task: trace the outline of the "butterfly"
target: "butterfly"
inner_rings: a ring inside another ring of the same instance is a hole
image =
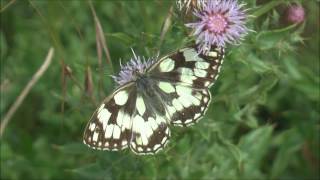
[[[131,72],[135,75],[131,80],[121,85],[110,95],[105,99],[93,114],[85,129],[83,138],[83,142],[91,148],[101,150],[111,150],[115,151],[124,149],[129,147],[133,152],[140,155],[147,154],[154,154],[163,149],[168,142],[171,134],[169,126],[172,125],[185,127],[193,124],[200,120],[204,115],[210,103],[211,95],[209,91],[209,87],[214,84],[220,71],[224,56],[224,48],[213,47],[205,54],[198,54],[196,47],[186,47],[157,60],[153,62],[146,68],[142,71]]]

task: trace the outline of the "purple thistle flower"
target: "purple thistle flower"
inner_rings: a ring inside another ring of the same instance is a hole
[[[202,10],[194,10],[194,14],[199,20],[196,22],[186,24],[186,26],[194,29],[193,35],[197,37],[196,43],[200,52],[205,52],[213,46],[224,47],[228,43],[234,44],[239,42],[248,31],[247,27],[245,25],[245,21],[247,17],[245,13],[246,10],[242,10],[243,4],[238,4],[236,0],[208,0]]]
[[[124,66],[120,64],[121,68],[119,73],[118,76],[111,76],[118,85],[122,85],[128,82],[137,80],[136,79],[138,74],[142,74],[146,72],[146,71],[155,61],[158,57],[150,58],[146,60],[145,57],[136,56],[134,52],[133,53],[134,57],[130,59],[128,63],[125,65]]]
[[[290,23],[300,23],[304,21],[305,17],[305,13],[304,8],[300,5],[291,5],[291,7],[290,5],[286,11],[286,20]]]

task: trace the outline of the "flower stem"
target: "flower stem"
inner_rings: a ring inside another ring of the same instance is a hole
[[[272,1],[264,5],[253,13],[252,14],[253,17],[256,18],[257,18],[266,13],[275,7],[285,2],[287,0],[276,0]]]

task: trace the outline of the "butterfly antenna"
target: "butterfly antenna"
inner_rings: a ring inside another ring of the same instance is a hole
[[[137,59],[137,57],[133,49],[131,47],[131,50],[133,54],[135,59]]]
[[[122,63],[122,59],[121,58],[119,59],[120,65],[121,70],[123,68]]]
[[[160,55],[160,51],[158,51],[155,58],[158,59]]]
[[[158,51],[155,56],[154,56],[149,59],[153,62],[155,62],[157,59],[158,61],[158,59],[160,55],[160,51]]]

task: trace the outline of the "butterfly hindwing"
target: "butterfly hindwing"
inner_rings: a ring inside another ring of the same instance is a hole
[[[92,148],[96,149],[105,150],[119,150],[128,147],[130,140],[132,132],[131,133],[132,122],[131,118],[133,111],[131,107],[134,106],[136,94],[133,82],[125,86],[121,87],[117,90],[110,96],[106,98],[92,116],[87,126],[85,131],[83,140],[85,144]]]
[[[199,120],[204,114],[209,104],[210,100],[210,92],[206,89],[195,89],[190,86],[186,86],[182,84],[166,82],[164,81],[159,81],[157,91],[163,101],[165,107],[169,118],[172,124],[179,126],[187,126],[191,125]]]
[[[136,112],[133,117],[132,124],[132,137],[130,147],[135,153],[140,154],[153,154],[164,148],[168,141],[170,136],[170,131],[168,125],[168,120],[165,114],[165,110],[162,104],[158,102],[158,96],[154,94],[153,98],[146,93],[142,93],[137,96],[136,102]],[[152,89],[152,86],[146,90]]]
[[[173,106],[177,111],[172,115],[172,122],[174,125],[181,126],[188,126],[193,124],[197,122],[202,118],[206,111],[208,107],[210,100],[210,94],[208,90],[202,89],[204,90],[193,89],[189,87],[182,87],[185,88],[190,88],[190,90],[182,94],[179,93],[179,88],[177,89],[180,99],[176,99],[180,101],[173,104]],[[180,110],[176,107],[181,106],[177,103],[183,104],[181,105],[185,106],[186,102],[181,101],[182,98],[188,99],[183,101],[189,101],[188,106],[190,103],[190,106],[183,108],[185,109]]]

